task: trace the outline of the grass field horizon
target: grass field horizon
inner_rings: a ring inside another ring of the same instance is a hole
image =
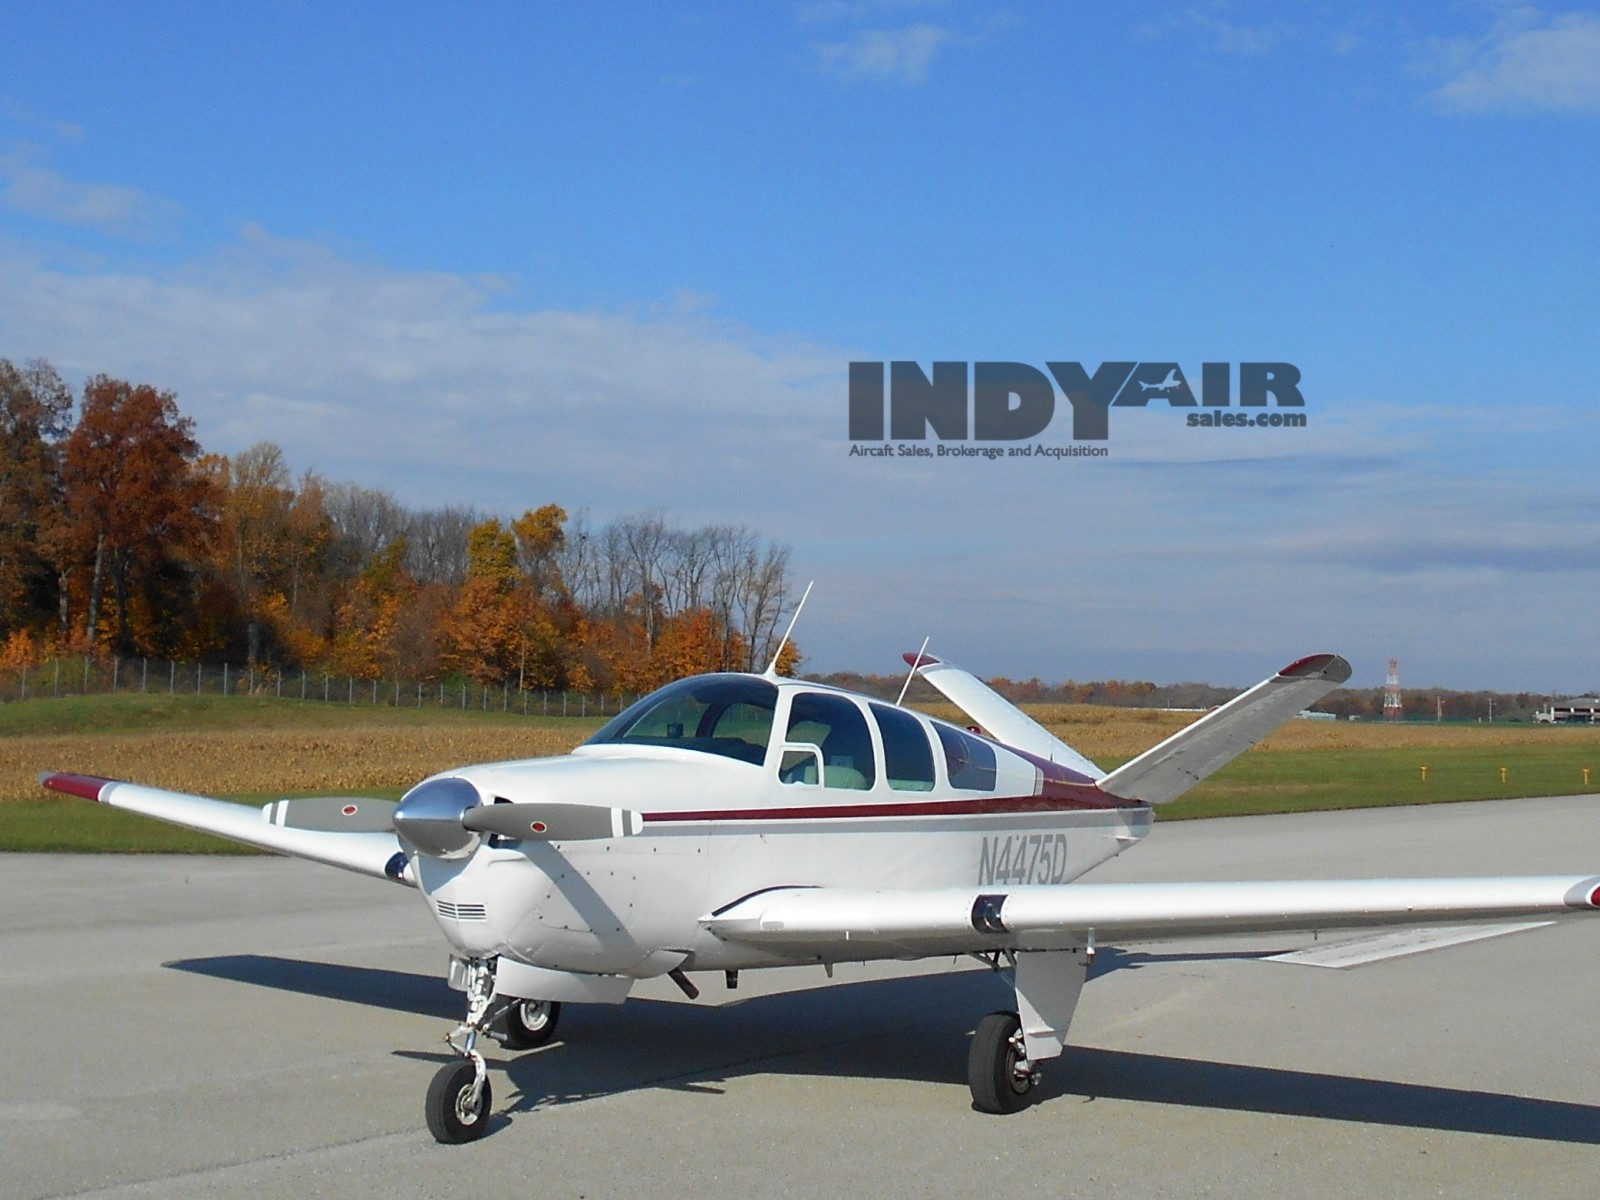
[[[251,852],[243,847],[74,799],[43,794],[36,779],[40,771],[69,771],[257,803],[286,796],[322,794],[395,797],[424,776],[469,763],[562,754],[589,736],[605,718],[527,716],[493,711],[397,708],[256,697],[121,695],[26,700],[0,706],[0,851]],[[1600,728],[1519,725],[1295,721],[1158,813],[1162,820],[1599,792],[1600,780]],[[1198,714],[1084,705],[1042,704],[1023,707],[1056,735],[1107,769],[1127,760],[1194,720]],[[952,705],[939,703],[914,706],[946,719],[962,719]]]

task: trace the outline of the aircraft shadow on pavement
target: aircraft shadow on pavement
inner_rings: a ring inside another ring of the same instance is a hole
[[[173,961],[163,964],[169,969],[294,993],[363,1004],[372,1007],[459,1022],[465,1009],[462,994],[452,991],[442,977],[399,971],[252,954],[241,954]]]
[[[496,1107],[509,1119],[541,1108],[650,1087],[716,1095],[728,1080],[753,1075],[886,1079],[945,1084],[964,1099],[965,1060],[972,1027],[983,1013],[1012,1006],[1011,993],[999,977],[987,971],[960,972],[829,985],[741,999],[708,986],[708,1005],[634,998],[621,1007],[566,1006],[557,1040],[537,1051],[508,1055],[491,1042],[485,1050],[506,1078],[496,1084]],[[1047,1064],[1037,1102],[1047,1106],[1108,1099],[1600,1145],[1600,1107],[1505,1094],[1070,1045],[1061,1060]],[[464,999],[436,976],[255,955],[234,955],[172,962],[174,970],[456,1022],[462,1015]],[[1106,963],[1126,967],[1242,955],[1123,955]],[[447,1055],[432,1051],[396,1051],[404,1057],[443,1062]]]

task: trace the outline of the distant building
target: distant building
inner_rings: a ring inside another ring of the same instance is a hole
[[[1556,724],[1571,723],[1600,724],[1600,697],[1581,697],[1560,702],[1553,702],[1545,708],[1537,711],[1534,715],[1535,722]]]

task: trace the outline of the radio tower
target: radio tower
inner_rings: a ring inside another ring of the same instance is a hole
[[[1386,721],[1399,721],[1402,716],[1402,701],[1399,674],[1399,660],[1391,657],[1388,661],[1388,670],[1384,695],[1383,716]]]

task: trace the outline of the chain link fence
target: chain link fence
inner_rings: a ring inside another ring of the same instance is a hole
[[[37,665],[0,672],[0,704],[26,700],[123,693],[234,697],[266,697],[329,704],[488,711],[536,716],[585,717],[615,715],[639,696],[631,693],[589,693],[523,688],[509,684],[485,685],[459,678],[431,681],[369,679],[311,671],[280,672],[273,669],[140,658],[77,656],[51,659]]]

